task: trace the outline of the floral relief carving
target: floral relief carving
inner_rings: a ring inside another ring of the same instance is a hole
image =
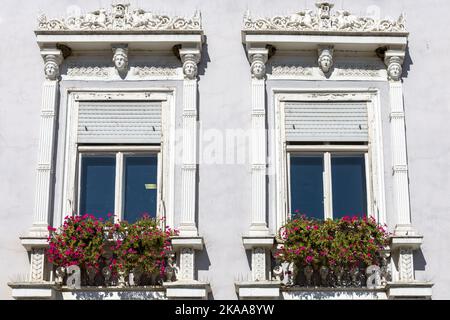
[[[336,71],[335,71],[337,76],[353,76],[358,77],[356,76],[371,77],[379,77],[380,75],[380,69],[379,67],[375,65],[363,64],[352,64],[336,63],[335,67]]]
[[[272,66],[272,75],[277,76],[287,75],[290,76],[309,76],[313,75],[313,68],[294,65],[279,65],[275,66]]]
[[[129,4],[114,4],[110,10],[102,8],[93,12],[82,15],[74,15],[57,19],[49,19],[45,14],[41,14],[38,18],[38,29],[44,31],[62,31],[66,30],[75,31],[110,30],[132,30],[136,31],[143,30],[201,30],[202,26],[201,21],[201,14],[197,10],[192,17],[170,17],[166,15],[161,15],[146,11],[142,9],[131,9]]]
[[[183,248],[181,249],[180,258],[181,279],[186,280],[192,280],[193,276],[194,268],[194,249],[190,248]]]
[[[176,67],[154,66],[139,66],[134,68],[134,75],[135,75],[139,77],[154,76],[175,76],[177,75],[177,71]]]
[[[109,75],[109,67],[102,66],[86,67],[73,66],[69,66],[67,70],[67,75],[70,76],[78,76],[99,77],[108,77]]]
[[[262,281],[266,279],[265,272],[266,274],[266,252],[264,248],[255,248],[253,251],[253,255],[252,259],[253,263],[253,276],[255,281]]]
[[[31,255],[31,280],[34,281],[43,281],[44,266],[45,260],[45,249],[43,248],[34,248]]]
[[[269,17],[253,17],[248,10],[244,17],[244,30],[269,30],[292,31],[329,31],[352,32],[405,32],[405,18],[403,14],[396,20],[383,19],[379,20],[369,17],[362,17],[354,15],[345,10],[337,10],[335,14],[330,12],[334,4],[323,2],[316,4],[317,8],[316,13],[308,9],[294,13],[290,15]]]

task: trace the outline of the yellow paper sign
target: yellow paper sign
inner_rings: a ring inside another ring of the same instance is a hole
[[[145,188],[148,190],[155,189],[157,189],[157,184],[145,184]]]

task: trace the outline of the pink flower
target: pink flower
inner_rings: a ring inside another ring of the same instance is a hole
[[[306,263],[310,264],[313,260],[313,257],[311,256],[307,256],[306,259]]]

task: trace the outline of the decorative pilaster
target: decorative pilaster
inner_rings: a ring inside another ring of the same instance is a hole
[[[405,119],[401,78],[404,55],[403,51],[388,50],[385,55],[385,61],[388,73],[390,90],[390,101],[391,111],[390,115],[391,127],[392,158],[394,189],[394,206],[397,217],[395,232],[396,235],[406,235],[414,233],[411,223],[409,196],[408,173],[405,125]]]
[[[59,66],[63,59],[61,50],[43,50],[41,54],[45,62],[44,69],[46,79],[43,84],[40,123],[40,132],[38,152],[38,158],[35,200],[33,224],[29,235],[46,237],[48,233],[47,228],[49,222],[51,199],[51,184],[54,167],[53,160],[54,139],[55,133],[54,131],[59,87]]]
[[[266,116],[265,103],[265,82],[266,68],[265,64],[268,59],[268,49],[248,49],[248,56],[251,64],[252,82],[252,128],[251,145],[252,192],[251,223],[249,234],[251,236],[267,236],[269,232],[266,219],[266,139],[265,120]]]
[[[396,214],[396,224],[391,241],[392,257],[393,258],[391,264],[393,272],[392,277],[393,282],[389,284],[389,297],[393,299],[413,296],[418,297],[426,297],[431,295],[431,288],[433,284],[429,283],[420,283],[415,280],[414,270],[413,255],[414,250],[419,250],[423,240],[423,237],[417,234],[412,224],[410,210],[410,196],[409,191],[405,123],[405,118],[402,87],[401,77],[402,73],[402,66],[405,54],[402,50],[388,50],[385,54],[385,63],[387,67],[390,92],[390,101],[391,111],[390,116],[391,130],[392,165],[394,200],[394,211]]]
[[[197,49],[180,49],[179,53],[183,64],[184,81],[183,86],[183,157],[181,178],[182,182],[182,202],[181,213],[180,236],[190,236],[194,237],[198,235],[195,218],[196,198],[196,181],[197,159],[197,71],[198,73],[197,65],[200,60],[200,51]]]
[[[46,270],[45,249],[47,246],[48,227],[51,214],[50,210],[51,204],[52,181],[54,168],[53,156],[55,129],[55,121],[57,110],[57,105],[59,90],[59,67],[63,60],[63,56],[61,50],[53,49],[44,49],[40,52],[44,60],[44,71],[46,78],[43,84],[40,123],[40,131],[38,151],[38,158],[33,223],[28,235],[21,238],[22,244],[30,253],[30,276],[29,278],[31,282],[41,282],[46,281]]]

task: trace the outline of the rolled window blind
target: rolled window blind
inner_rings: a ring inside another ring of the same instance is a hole
[[[161,139],[161,103],[153,102],[149,103],[139,102],[84,102],[79,104],[78,125],[78,143],[160,143]]]
[[[334,142],[343,141],[368,141],[368,127],[367,102],[290,102],[285,104],[285,122],[286,140],[295,142],[318,141],[329,141]]]

